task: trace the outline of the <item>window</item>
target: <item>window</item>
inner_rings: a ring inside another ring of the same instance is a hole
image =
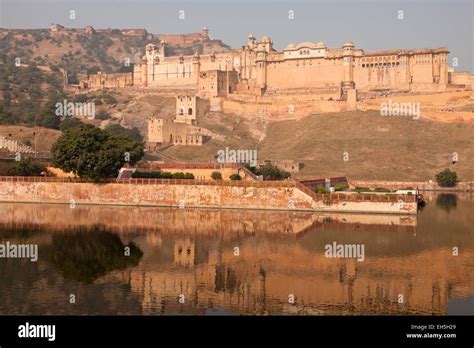
[[[188,115],[192,115],[193,111],[192,108],[189,108],[188,111]]]

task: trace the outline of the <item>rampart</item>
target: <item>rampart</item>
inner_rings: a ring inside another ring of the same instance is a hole
[[[316,194],[308,188],[296,181],[271,182],[239,181],[217,181],[166,179],[112,179],[104,183],[93,183],[70,178],[20,177],[0,177],[0,202],[20,202],[70,204],[124,205],[143,206],[161,206],[187,208],[214,208],[280,210],[376,213],[417,214],[416,196],[388,194],[364,194],[348,193]]]

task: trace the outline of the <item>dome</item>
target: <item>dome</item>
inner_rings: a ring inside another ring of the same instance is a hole
[[[252,33],[248,35],[248,39],[255,39],[254,35]]]
[[[354,45],[352,41],[350,40],[346,41],[343,45],[343,47],[347,46],[351,46],[354,47]]]
[[[261,42],[264,43],[269,43],[270,41],[269,37],[265,35],[265,36],[262,37]]]
[[[324,42],[320,41],[316,44],[316,48],[326,48],[326,46]]]
[[[206,26],[204,26],[202,30],[203,31],[209,31],[208,27]]]
[[[291,43],[285,48],[288,49],[294,49],[297,47],[292,43]]]
[[[316,45],[314,43],[310,42],[302,42],[304,43],[300,43],[297,47],[298,49],[301,48],[316,48]]]

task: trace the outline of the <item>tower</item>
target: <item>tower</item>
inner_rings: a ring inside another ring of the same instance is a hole
[[[353,53],[354,44],[350,41],[346,41],[343,46],[342,54],[343,60],[343,68],[344,74],[343,72],[342,90],[342,94],[343,98],[347,98],[347,90],[355,88],[354,77],[353,79],[354,57],[354,51]]]
[[[202,30],[202,35],[203,39],[209,40],[209,31],[208,27],[204,26]]]
[[[196,85],[198,85],[199,84],[200,68],[201,67],[200,58],[199,54],[196,52],[193,57],[192,59],[193,67],[194,80]]]
[[[449,51],[446,49],[442,49],[439,54],[438,56],[439,64],[439,70],[440,68],[439,75],[439,89],[442,90],[446,89],[446,86],[448,82],[448,55]]]
[[[399,89],[403,89],[408,90],[410,89],[411,80],[410,57],[408,50],[402,50],[399,54],[400,63],[401,69],[400,73],[401,75],[401,80],[399,85]]]
[[[267,53],[264,47],[259,47],[257,51],[256,58],[256,74],[257,86],[263,90],[266,88],[267,76]]]

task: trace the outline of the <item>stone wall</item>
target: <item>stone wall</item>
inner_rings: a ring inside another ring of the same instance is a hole
[[[8,139],[4,136],[0,136],[0,149],[4,149],[9,151],[10,152],[30,153],[34,153],[34,149],[30,146],[23,144],[18,141],[10,139]]]
[[[474,186],[474,182],[462,182],[458,183],[455,187],[440,187],[435,181],[415,182],[407,182],[385,181],[370,181],[354,180],[350,180],[349,183],[351,187],[365,187],[373,189],[382,187],[389,189],[397,189],[402,190],[410,187],[414,189],[418,189],[422,191],[468,191],[473,192]]]
[[[121,183],[96,184],[90,183],[46,182],[21,182],[22,178],[15,178],[15,182],[8,178],[0,181],[0,202],[24,202],[76,204],[133,205],[148,206],[170,206],[212,208],[289,210],[387,213],[408,214],[416,214],[417,206],[413,196],[390,195],[380,194],[351,194],[311,195],[294,186],[293,182],[283,183],[256,183],[243,186],[243,182],[236,182],[233,187],[229,182],[218,184],[209,182],[200,184],[167,184],[145,184],[154,181],[146,179],[134,181],[144,184],[131,184],[128,180]],[[33,181],[37,179],[25,178]]]

